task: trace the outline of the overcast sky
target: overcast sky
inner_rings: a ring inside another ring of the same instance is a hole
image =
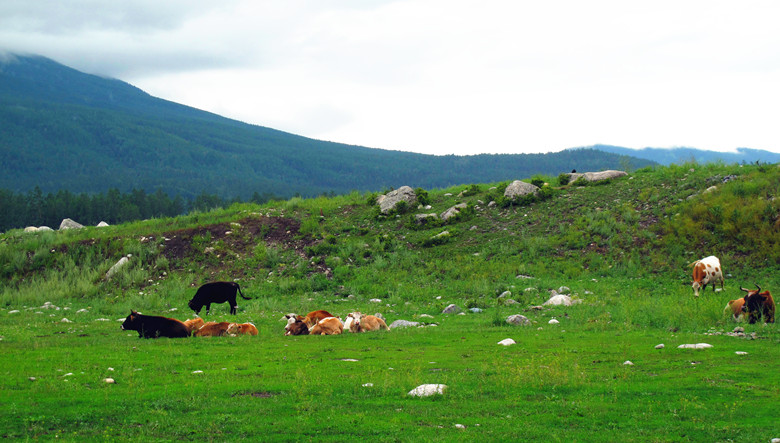
[[[514,153],[547,152],[602,143],[636,148],[686,146],[727,151],[741,146],[780,152],[780,1],[733,1],[473,0],[387,0],[219,0],[1,0],[0,5],[0,50],[43,55],[85,72],[119,78],[156,96],[233,118],[318,139],[379,148],[438,154]]]

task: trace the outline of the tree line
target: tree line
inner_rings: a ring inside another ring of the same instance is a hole
[[[114,187],[105,193],[75,193],[65,190],[44,194],[37,185],[32,191],[25,193],[18,193],[5,189],[0,189],[0,232],[28,226],[47,226],[57,230],[63,219],[69,218],[84,225],[95,225],[102,221],[111,224],[116,224],[145,219],[177,216],[194,211],[205,211],[243,201],[238,198],[227,199],[215,194],[202,193],[189,200],[177,195],[173,198],[161,190],[151,193],[135,189],[124,194]],[[279,197],[270,194],[255,192],[247,201],[261,204]]]

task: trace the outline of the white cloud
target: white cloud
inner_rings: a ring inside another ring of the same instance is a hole
[[[780,138],[773,129],[780,89],[776,81],[780,70],[780,32],[774,22],[780,15],[780,4],[770,1],[658,1],[641,3],[620,1],[479,2],[454,0],[376,1],[187,1],[67,2],[32,2],[11,0],[0,4],[0,48],[38,53],[85,71],[118,77],[161,97],[249,122],[316,138],[375,147],[431,153],[538,152],[602,143],[633,147],[693,146],[708,149],[731,149],[742,146],[780,151]]]

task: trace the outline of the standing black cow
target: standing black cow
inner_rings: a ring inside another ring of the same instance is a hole
[[[127,317],[121,326],[122,330],[136,330],[139,334],[139,338],[155,338],[162,337],[177,338],[190,337],[190,330],[181,321],[166,317],[142,315],[131,309],[131,314]]]
[[[243,295],[238,284],[234,282],[217,281],[204,284],[197,291],[193,298],[189,301],[188,305],[197,315],[201,311],[202,307],[206,305],[206,313],[210,314],[210,304],[215,303],[220,303],[229,302],[230,306],[230,313],[235,315],[237,306],[236,297],[237,292],[243,298],[247,300],[252,300]]]

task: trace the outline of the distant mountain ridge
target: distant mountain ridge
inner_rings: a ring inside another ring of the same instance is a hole
[[[610,153],[647,159],[664,165],[679,164],[692,161],[700,163],[722,162],[727,164],[742,163],[775,163],[780,162],[780,154],[764,150],[745,148],[737,148],[735,152],[724,152],[704,150],[686,147],[670,148],[654,148],[648,147],[641,149],[635,149],[606,145],[595,145],[583,148],[572,148],[572,150],[581,149],[592,149]]]
[[[255,193],[287,197],[295,195],[312,196],[331,192],[370,191],[406,185],[428,189],[462,184],[495,182],[530,177],[536,174],[556,175],[575,168],[581,171],[641,167],[654,164],[652,161],[592,150],[565,151],[545,154],[438,156],[369,148],[316,140],[264,127],[252,125],[154,97],[122,81],[83,73],[43,57],[14,55],[0,62],[0,188],[24,193],[38,186],[46,193],[61,190],[92,193],[114,188],[123,192],[140,189],[190,197],[206,192],[228,198],[246,198]]]

